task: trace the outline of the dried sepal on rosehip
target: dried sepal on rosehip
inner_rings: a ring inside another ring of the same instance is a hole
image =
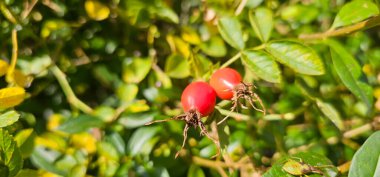
[[[248,101],[249,104],[256,110],[262,112],[264,115],[266,112],[265,108],[259,96],[253,91],[256,87],[252,84],[242,82],[242,78],[240,74],[235,70],[231,68],[222,68],[213,73],[211,77],[210,82],[211,87],[215,90],[219,98],[226,100],[232,100],[232,104],[231,111],[235,111],[239,105],[241,108],[247,108],[240,101],[241,97]],[[217,124],[218,125],[224,121],[229,117],[227,116]],[[255,102],[259,103],[261,108],[255,107]]]
[[[210,115],[214,110],[216,99],[216,94],[214,90],[208,83],[204,82],[193,82],[186,87],[182,94],[181,99],[181,103],[183,107],[185,113],[172,118],[162,120],[158,120],[150,122],[144,125],[149,125],[153,123],[161,122],[165,122],[171,120],[181,120],[186,122],[183,132],[184,139],[180,150],[176,153],[175,158],[177,158],[181,150],[184,148],[187,137],[187,132],[190,127],[194,127],[195,128],[199,127],[201,130],[201,135],[204,135],[214,142],[217,147],[217,153],[214,157],[220,155],[220,148],[219,141],[213,138],[208,132],[204,124],[201,120],[201,118]]]

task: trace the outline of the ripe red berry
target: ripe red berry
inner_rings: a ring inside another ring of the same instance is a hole
[[[218,70],[211,76],[210,83],[211,87],[215,90],[219,98],[226,100],[231,100],[233,97],[233,92],[235,87],[242,82],[242,80],[241,76],[236,70],[229,68],[223,68]]]
[[[183,92],[181,97],[181,101],[183,108],[185,112],[188,112],[193,109],[197,111],[201,114],[202,118],[203,116],[207,116],[211,113],[213,112],[215,105],[216,99],[216,95],[214,90],[208,83],[204,82],[193,82],[187,86]]]
[[[265,113],[265,108],[260,98],[252,89],[256,87],[252,84],[249,84],[242,82],[242,78],[240,74],[236,70],[229,68],[223,68],[218,70],[212,75],[210,80],[210,84],[220,98],[226,100],[232,100],[232,104],[231,111],[235,111],[238,105],[243,108],[247,108],[239,101],[241,97],[242,98],[246,99],[251,106],[256,110]],[[258,101],[262,109],[257,108],[254,103]],[[228,118],[228,116],[222,120],[217,124],[219,124]]]

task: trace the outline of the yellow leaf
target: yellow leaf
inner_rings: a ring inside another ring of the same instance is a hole
[[[196,31],[190,28],[183,28],[182,31],[181,36],[183,40],[191,44],[193,44],[197,45],[201,43],[202,42],[199,36],[196,32]]]
[[[13,107],[21,103],[24,99],[25,95],[25,91],[23,88],[19,87],[8,87],[10,88],[6,88],[0,89],[0,108],[4,109],[7,108]]]
[[[176,49],[176,50],[186,58],[188,58],[190,55],[190,48],[189,44],[184,41],[180,38],[179,37],[175,37],[173,38]]]
[[[27,87],[29,86],[31,82],[31,78],[25,75],[24,73],[17,69],[15,69],[13,73],[14,82],[19,86],[22,87]]]
[[[95,152],[96,150],[96,139],[90,134],[86,132],[82,133],[72,135],[71,139],[73,146],[80,149],[84,149],[90,154]]]
[[[0,76],[2,76],[6,74],[7,73],[8,65],[9,67],[8,63],[3,60],[0,59]]]
[[[93,0],[87,0],[85,3],[85,9],[89,17],[94,20],[99,21],[106,19],[109,16],[110,12],[109,8],[105,5],[97,1]]]

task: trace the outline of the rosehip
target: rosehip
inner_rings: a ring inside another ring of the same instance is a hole
[[[217,94],[219,98],[226,100],[232,100],[232,104],[231,111],[235,111],[238,105],[244,108],[246,107],[239,102],[240,98],[246,99],[253,108],[258,111],[265,113],[265,108],[260,98],[256,93],[251,90],[256,87],[252,84],[249,84],[242,82],[242,78],[240,74],[236,70],[229,68],[222,68],[213,73],[210,80],[210,84]],[[257,108],[253,102],[259,102],[262,109]],[[228,116],[218,123],[219,124],[228,118]]]
[[[208,83],[204,82],[193,82],[187,86],[183,92],[181,97],[181,101],[183,108],[185,112],[189,112],[189,110],[193,109],[197,111],[202,115],[200,116],[207,116],[211,113],[213,112],[215,105],[216,99],[216,95],[214,90]]]
[[[210,115],[213,111],[215,106],[216,98],[216,94],[214,90],[208,83],[204,82],[193,82],[186,87],[182,94],[181,99],[182,106],[185,112],[185,113],[172,118],[162,120],[158,120],[150,122],[145,125],[147,125],[158,122],[164,122],[170,120],[181,120],[186,122],[183,132],[184,139],[181,147],[181,151],[184,148],[187,137],[187,131],[191,126],[195,128],[199,127],[201,130],[201,135],[205,135],[214,142],[217,147],[218,152],[215,156],[219,155],[220,151],[219,141],[210,136],[205,126],[201,120],[201,118]],[[180,151],[178,151],[175,156],[177,158]]]

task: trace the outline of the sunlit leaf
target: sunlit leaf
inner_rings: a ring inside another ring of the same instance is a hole
[[[8,108],[16,106],[23,102],[23,101],[25,97],[25,91],[23,88],[19,87],[10,87],[6,88],[0,89],[0,108]]]
[[[259,77],[269,82],[278,83],[282,82],[281,81],[281,70],[280,70],[278,65],[275,61],[272,56],[263,51],[250,51],[246,50],[248,51],[244,51],[242,56],[242,60],[249,70]]]
[[[21,169],[23,165],[23,160],[19,149],[16,142],[14,141],[13,137],[9,134],[7,130],[0,128],[0,164],[4,166],[6,168],[8,168],[9,174],[10,177],[12,177],[16,175]]]
[[[255,11],[250,11],[249,16],[250,23],[254,30],[256,35],[257,35],[262,42],[265,42],[269,40],[273,26],[273,14],[271,10],[267,8],[261,7],[254,10]]]
[[[352,24],[359,22],[368,18],[375,15],[379,14],[379,10],[377,5],[374,3],[368,0],[354,0],[344,5],[340,10],[335,18],[334,22],[333,23],[332,28],[335,28]]]
[[[354,177],[371,176],[375,177],[380,175],[380,147],[380,135],[380,131],[377,131],[370,136],[355,154],[352,160],[352,161],[348,175],[348,177]]]
[[[298,73],[309,75],[322,75],[325,71],[323,62],[314,50],[300,43],[292,41],[274,41],[266,44],[266,50],[272,55],[273,55],[276,60],[288,66]]]
[[[34,147],[34,143],[36,135],[33,130],[33,129],[29,128],[31,129],[26,129],[22,130],[16,134],[15,139],[22,155],[23,157],[24,158],[29,157],[33,151]]]
[[[158,7],[154,10],[156,10],[156,13],[158,17],[169,22],[171,22],[177,24],[179,23],[179,18],[177,14],[170,8],[164,7]]]
[[[183,28],[182,29],[181,36],[183,40],[191,44],[197,45],[201,43],[202,42],[199,36],[195,30],[189,27],[185,27]]]
[[[123,66],[123,80],[128,83],[138,83],[144,79],[147,75],[151,69],[152,64],[153,60],[149,58],[128,58],[124,61]]]
[[[218,29],[221,35],[225,41],[233,47],[239,50],[241,50],[245,48],[245,44],[243,38],[243,36],[240,23],[236,18],[230,17],[222,17],[218,22]]]
[[[11,125],[18,120],[20,116],[17,112],[12,110],[13,111],[9,111],[4,113],[0,115],[0,128],[3,127],[5,127]]]
[[[92,19],[98,21],[104,20],[104,19],[108,18],[109,14],[110,14],[110,10],[107,6],[96,0],[86,0],[85,3],[85,7],[84,5],[87,15]]]

